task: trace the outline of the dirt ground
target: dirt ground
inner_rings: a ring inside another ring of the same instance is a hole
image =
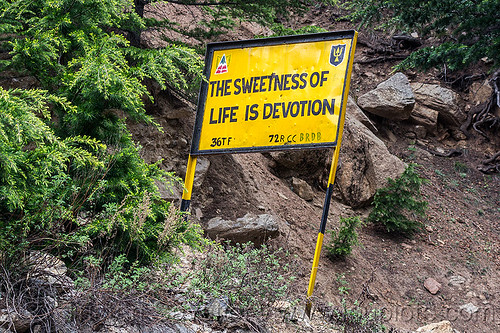
[[[476,134],[467,140],[457,141],[442,135],[447,129],[424,140],[409,139],[406,134],[410,124],[390,122],[372,118],[379,130],[378,135],[385,141],[390,151],[405,161],[419,164],[419,174],[430,181],[422,188],[425,199],[429,204],[425,220],[426,229],[410,238],[392,236],[371,225],[362,226],[359,233],[361,244],[344,260],[332,261],[322,254],[314,293],[315,303],[324,302],[339,305],[343,296],[339,294],[340,281],[346,279],[349,290],[347,298],[351,305],[357,300],[363,309],[382,309],[390,326],[409,330],[433,322],[449,320],[458,332],[500,332],[500,174],[482,174],[477,168],[484,159],[500,149],[500,136],[495,132],[491,142]],[[270,157],[262,154],[208,156],[211,164],[204,184],[193,193],[192,210],[197,211],[202,224],[212,217],[221,216],[228,219],[241,217],[249,212],[274,214],[280,221],[280,236],[272,242],[286,248],[299,257],[300,267],[297,273],[296,296],[301,298],[306,292],[324,198],[324,191],[314,183],[315,199],[311,202],[302,201],[291,189],[289,179],[276,176]],[[360,31],[351,86],[351,94],[355,97],[371,89],[390,76],[395,61],[381,59],[374,63],[365,60],[380,56],[380,49],[393,49],[390,39],[372,31]],[[183,123],[173,120],[165,120],[158,114],[160,124],[166,128],[165,133],[177,132],[183,141],[166,133],[159,139],[157,134],[136,131],[136,138],[140,140],[151,160],[156,156],[175,155],[186,162],[193,117]],[[314,23],[329,30],[354,28],[344,21],[333,22],[341,13],[335,10],[318,7],[304,17],[287,23],[294,27]],[[340,216],[368,216],[370,207],[354,210],[333,199],[331,205],[327,230],[336,229]],[[405,72],[412,82],[439,83],[439,69],[427,73]],[[425,289],[424,280],[431,277],[441,284],[441,290],[435,296]],[[455,157],[439,157],[431,153],[440,149],[446,151],[457,149],[463,154]],[[169,161],[165,168],[182,176],[184,172],[182,163]],[[309,331],[328,331],[322,323],[311,321]],[[297,331],[301,328],[276,323],[278,331]],[[240,37],[233,31],[228,38],[233,39]],[[461,108],[469,109],[465,101]],[[244,38],[250,32],[246,27]],[[179,151],[179,141],[183,146]]]
[[[343,275],[350,289],[348,298],[353,305],[356,299],[366,309],[383,309],[389,324],[398,328],[413,329],[431,322],[450,320],[454,328],[462,332],[494,332],[500,329],[499,307],[500,291],[499,259],[500,249],[500,176],[496,175],[485,175],[476,170],[477,161],[485,157],[482,152],[468,148],[463,156],[453,158],[435,157],[425,150],[413,145],[404,139],[390,145],[391,150],[406,161],[420,164],[419,173],[430,182],[422,188],[428,206],[425,230],[411,238],[395,237],[370,224],[362,228],[359,235],[362,244],[344,261],[332,261],[322,254],[314,295],[317,302],[330,302],[339,306],[342,297],[338,292]],[[215,156],[207,181],[213,189],[210,196],[215,199],[206,206],[198,199],[192,205],[201,207],[205,215],[203,221],[213,216],[242,217],[248,210],[257,213],[267,212],[279,217],[284,222],[279,226],[283,236],[273,241],[299,256],[300,267],[297,292],[306,291],[323,203],[323,192],[317,188],[315,200],[306,202],[293,193],[286,180],[277,178],[269,171],[268,160],[261,154],[233,155],[242,170],[234,170],[228,157]],[[367,216],[368,209],[354,210],[338,202],[332,201],[327,230],[336,229],[340,216]],[[433,278],[443,285],[436,295],[430,294],[423,285],[426,278]],[[471,315],[461,307],[470,302],[479,308]],[[454,283],[458,276],[464,278],[462,283]],[[249,196],[252,200],[242,199]]]

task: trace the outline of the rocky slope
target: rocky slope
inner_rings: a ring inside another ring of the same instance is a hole
[[[403,329],[412,329],[431,322],[450,320],[454,328],[461,332],[493,332],[500,329],[499,307],[500,181],[498,173],[486,174],[477,171],[482,161],[500,149],[498,132],[491,132],[489,140],[474,132],[468,137],[458,130],[471,108],[485,101],[491,92],[486,75],[464,90],[455,91],[448,85],[437,79],[438,71],[421,74],[414,72],[395,74],[390,69],[395,61],[372,62],[375,42],[382,48],[384,39],[366,31],[361,31],[355,61],[344,141],[341,152],[342,166],[337,174],[335,200],[331,203],[328,229],[337,229],[339,216],[366,216],[375,190],[385,185],[386,177],[397,177],[404,169],[405,163],[415,162],[421,165],[420,174],[431,181],[422,189],[429,206],[424,231],[411,238],[391,236],[370,225],[363,227],[360,234],[362,244],[344,261],[331,261],[325,255],[321,257],[315,294],[318,300],[340,304],[338,276],[344,274],[351,289],[348,298],[361,302],[363,306],[385,309],[389,323]],[[305,293],[320,219],[331,151],[315,150],[290,153],[224,155],[201,158],[198,165],[192,205],[192,215],[208,229],[213,218],[234,221],[248,214],[272,216],[280,232],[273,240],[298,255],[301,261],[297,290]],[[194,118],[194,109],[165,92],[157,91],[155,105],[149,105],[149,111],[165,129],[164,135],[136,124],[132,126],[136,139],[143,144],[145,158],[153,162],[163,157],[163,167],[183,177]],[[335,24],[329,11],[313,12],[295,25],[311,21],[331,30],[345,28],[345,23]],[[180,197],[180,187],[173,196],[165,191],[165,198],[177,201]],[[426,286],[434,280],[438,290],[431,293]],[[232,33],[228,38],[241,38],[238,34]],[[242,37],[248,37],[248,27]]]
[[[467,75],[476,78],[458,89],[456,85],[447,84],[439,79],[440,71],[392,73],[393,60],[381,53],[400,48],[390,38],[372,31],[361,31],[355,58],[341,157],[327,230],[338,230],[339,217],[358,216],[367,217],[375,190],[386,185],[386,178],[399,176],[408,162],[420,164],[419,173],[430,181],[422,189],[429,206],[424,230],[411,238],[387,234],[375,225],[364,225],[359,232],[361,244],[344,260],[330,260],[323,250],[314,295],[315,310],[311,321],[293,317],[303,306],[272,316],[269,329],[276,332],[333,332],[328,317],[320,314],[320,305],[326,302],[338,306],[345,297],[349,305],[357,301],[363,309],[382,309],[388,324],[401,331],[413,330],[426,324],[448,320],[452,324],[442,323],[441,332],[452,332],[451,327],[461,332],[496,332],[500,330],[500,179],[499,173],[482,173],[483,162],[500,150],[499,130],[488,130],[488,139],[470,128],[468,132],[461,131],[460,126],[471,112],[488,100],[492,92],[488,79],[492,77],[479,66]],[[236,241],[251,240],[259,243],[267,239],[273,245],[286,248],[297,256],[299,264],[294,297],[303,298],[306,292],[321,214],[332,150],[311,150],[288,153],[221,155],[198,158],[191,213],[193,219],[200,222],[209,236],[232,239]],[[150,162],[162,161],[162,167],[184,178],[194,121],[194,106],[173,94],[150,85],[155,101],[146,108],[164,129],[163,133],[141,124],[129,123],[134,137],[142,146],[143,157]],[[317,7],[304,17],[294,19],[286,24],[295,27],[312,23],[333,31],[352,27],[346,22],[333,22],[339,15],[337,8]],[[167,7],[157,6],[149,14],[181,17],[187,24],[200,14],[181,6]],[[270,31],[256,25],[244,23],[241,28],[219,38],[229,40],[249,38]],[[161,45],[159,32],[152,31],[144,34],[144,44],[153,47]],[[164,199],[180,203],[181,185],[173,190],[162,189]],[[156,331],[187,332],[190,324]],[[28,77],[15,81],[16,86],[25,87],[32,85]],[[196,330],[212,332],[208,324],[197,325]],[[339,288],[348,286],[348,295],[339,293]]]

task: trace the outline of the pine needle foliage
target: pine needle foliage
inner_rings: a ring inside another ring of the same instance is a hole
[[[193,244],[201,240],[200,228],[188,224],[170,209],[170,204],[161,200],[157,183],[162,182],[168,187],[178,180],[173,174],[160,170],[160,162],[148,165],[140,156],[141,147],[134,143],[126,125],[127,119],[149,123],[161,130],[145,112],[144,101],[152,98],[146,87],[145,80],[157,81],[162,88],[188,89],[200,79],[202,63],[197,53],[189,48],[172,46],[157,50],[147,50],[131,45],[128,35],[146,28],[145,20],[134,11],[134,2],[129,0],[58,0],[10,1],[0,0],[0,27],[2,50],[10,52],[10,57],[0,62],[0,70],[13,70],[36,78],[40,89],[0,90],[0,245],[2,250],[14,252],[34,248],[47,248],[77,262],[86,255],[113,256],[125,253],[131,260],[152,261],[164,256],[170,249],[185,242]],[[166,233],[164,225],[171,217],[175,219]]]
[[[148,262],[169,254],[168,250],[183,243],[196,244],[201,241],[201,232],[198,226],[186,222],[169,204],[160,199],[156,181],[168,182],[176,180],[172,175],[161,171],[156,164],[146,164],[139,156],[139,147],[131,145],[111,154],[108,147],[94,138],[83,136],[58,137],[50,127],[50,110],[58,107],[69,110],[75,109],[65,98],[52,95],[42,90],[5,90],[0,87],[0,249],[9,256],[30,248],[48,248],[74,260],[90,254],[113,257],[124,253],[135,259]]]
[[[500,47],[500,2],[496,0],[484,0],[480,1],[466,0],[461,1],[447,0],[430,1],[410,0],[350,0],[345,3],[347,8],[351,13],[348,17],[363,26],[375,26],[387,29],[397,29],[404,33],[411,33],[417,31],[423,38],[432,37],[439,41],[436,45],[422,48],[413,53],[395,68],[402,69],[415,67],[425,69],[446,65],[449,70],[455,70],[466,67],[486,57],[491,61],[490,65],[492,70],[500,66],[500,55],[498,51]]]
[[[329,255],[332,259],[339,258],[343,258],[351,254],[353,246],[359,245],[357,230],[362,224],[361,220],[359,216],[346,218],[340,217],[340,227],[338,232],[332,230],[329,232],[331,236],[331,240],[326,248]]]
[[[142,0],[0,0],[0,48],[10,56],[0,61],[0,71],[8,70],[36,78],[38,89],[0,89],[0,246],[2,251],[23,251],[30,248],[48,249],[78,263],[86,256],[95,256],[111,262],[113,257],[125,253],[130,261],[139,260],[150,262],[164,256],[170,249],[183,243],[194,244],[202,242],[199,227],[187,223],[160,198],[158,182],[168,185],[179,180],[173,174],[160,170],[160,162],[148,164],[140,156],[141,147],[134,142],[126,124],[126,120],[141,121],[162,130],[145,111],[145,100],[154,101],[145,83],[155,81],[162,89],[173,89],[191,98],[202,77],[202,58],[197,51],[184,45],[182,38],[158,49],[145,49],[140,42],[140,34],[147,29],[165,29],[201,39],[231,29],[241,18],[270,23],[279,15],[286,15],[290,11],[304,11],[313,1],[270,0],[266,1],[177,1],[173,3],[202,8],[206,15],[192,30],[184,30],[169,20],[157,20],[144,17],[144,7],[156,1]]]
[[[377,190],[373,201],[374,207],[368,217],[368,221],[376,224],[383,225],[388,232],[393,232],[405,234],[412,234],[419,230],[423,227],[423,223],[417,220],[418,217],[424,217],[428,203],[422,197],[420,186],[428,180],[420,177],[416,171],[417,165],[412,163],[408,165],[405,171],[398,178],[394,179],[389,178],[387,186]]]
[[[80,185],[72,179],[70,173],[96,171],[105,165],[96,156],[105,147],[96,140],[88,137],[71,137],[63,139],[58,138],[44,121],[49,119],[48,110],[49,104],[58,105],[66,109],[74,109],[64,98],[57,97],[41,90],[15,90],[7,91],[0,87],[0,221],[2,238],[0,244],[6,246],[12,241],[23,238],[37,230],[51,229],[54,221],[68,218],[71,214],[69,201]]]

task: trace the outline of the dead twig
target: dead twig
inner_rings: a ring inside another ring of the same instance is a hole
[[[478,170],[484,173],[496,172],[500,172],[500,151],[494,154],[494,155],[487,159],[482,161],[482,166],[478,166]]]
[[[380,57],[363,60],[359,60],[355,61],[355,63],[362,64],[366,64],[391,61],[406,59],[405,58],[408,56],[404,55],[394,55],[390,56],[382,56]]]
[[[489,140],[489,136],[486,132],[487,130],[491,131],[500,128],[500,117],[495,114],[495,110],[500,107],[500,91],[499,84],[500,70],[497,70],[493,75],[490,81],[493,91],[489,99],[475,108],[470,111],[466,120],[460,127],[463,133],[469,136],[468,129],[471,125],[474,130],[482,136]]]

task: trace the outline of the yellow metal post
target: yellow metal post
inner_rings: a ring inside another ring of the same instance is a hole
[[[345,118],[345,111],[347,103],[352,67],[352,62],[347,69],[346,82],[345,80],[346,89],[343,97],[341,115],[339,121],[339,128],[337,145],[335,147],[328,180],[328,186],[325,197],[322,216],[313,261],[309,284],[307,292],[306,314],[311,318],[312,302],[311,297],[313,293],[315,284],[321,250],[328,216],[331,197],[333,192],[334,184],[339,158],[340,149],[342,140]],[[357,32],[355,32],[351,50],[350,59],[354,59],[354,54],[357,38]]]
[[[335,148],[328,181],[328,187],[326,192],[325,199],[319,233],[318,234],[314,256],[308,289],[307,294],[306,313],[309,317],[311,316],[312,304],[311,296],[312,296],[314,289],[315,283],[323,241],[329,210],[329,208],[334,186],[334,181],[336,173],[338,163],[340,147],[341,135],[339,138],[339,144]]]
[[[183,212],[188,212],[190,204],[193,185],[197,159],[196,156],[189,155],[186,173],[183,192],[180,210]]]

